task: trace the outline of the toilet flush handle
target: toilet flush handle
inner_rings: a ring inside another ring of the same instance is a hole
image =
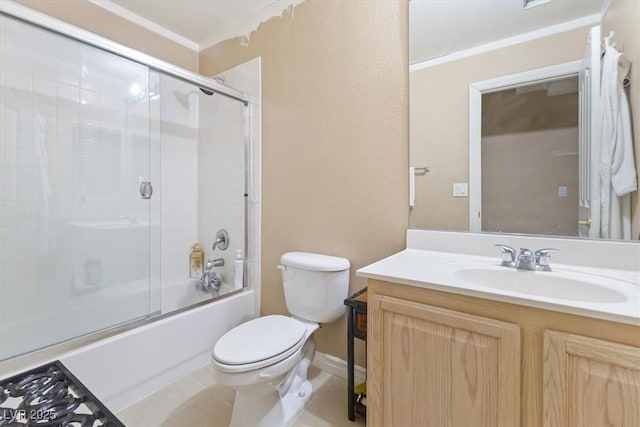
[[[286,271],[287,267],[286,269],[286,265],[284,265],[280,264],[275,267],[278,269],[284,271]]]

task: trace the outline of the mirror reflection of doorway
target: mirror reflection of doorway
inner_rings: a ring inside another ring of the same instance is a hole
[[[481,141],[482,185],[482,231],[578,236],[578,188],[579,184],[578,127],[579,104],[578,76],[556,80],[525,85],[515,88],[482,94],[482,137]]]

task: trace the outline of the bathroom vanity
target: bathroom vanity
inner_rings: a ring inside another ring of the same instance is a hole
[[[586,267],[560,264],[551,272],[517,271],[500,266],[500,258],[461,253],[435,251],[420,247],[410,235],[407,250],[359,270],[357,275],[368,278],[368,425],[456,426],[463,425],[503,426],[640,425],[640,288],[636,247],[610,247],[606,250],[626,252],[630,268],[590,270]],[[469,238],[469,233],[452,233],[454,240]],[[585,274],[585,281],[576,279],[573,273]],[[469,243],[465,250],[471,253],[476,243]],[[433,239],[439,232],[425,232]],[[509,242],[517,247],[524,242]],[[484,235],[479,240],[492,238]]]

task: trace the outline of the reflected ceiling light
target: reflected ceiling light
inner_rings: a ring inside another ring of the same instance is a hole
[[[523,7],[524,9],[528,9],[545,4],[550,2],[552,0],[523,0]]]
[[[139,83],[133,83],[130,87],[129,91],[130,91],[131,96],[133,96],[135,97],[140,95],[142,91],[142,87],[141,86]]]

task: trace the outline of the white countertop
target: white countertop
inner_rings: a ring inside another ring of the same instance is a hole
[[[636,325],[640,325],[640,273],[637,269],[631,270],[600,268],[551,263],[553,272],[517,270],[507,267],[501,267],[499,254],[493,257],[409,248],[358,270],[356,276],[398,283],[413,286],[500,301]],[[553,280],[554,277],[569,278],[570,286],[580,286],[581,280],[587,279],[586,287],[611,293],[612,297],[599,298],[597,292],[588,298],[583,297],[588,294],[588,288],[583,292],[570,289],[563,294],[562,288],[556,287],[554,292],[557,297],[532,294],[527,291],[536,287],[529,282],[539,280]],[[484,271],[506,277],[508,283],[498,287],[478,285],[472,278],[475,273]]]

